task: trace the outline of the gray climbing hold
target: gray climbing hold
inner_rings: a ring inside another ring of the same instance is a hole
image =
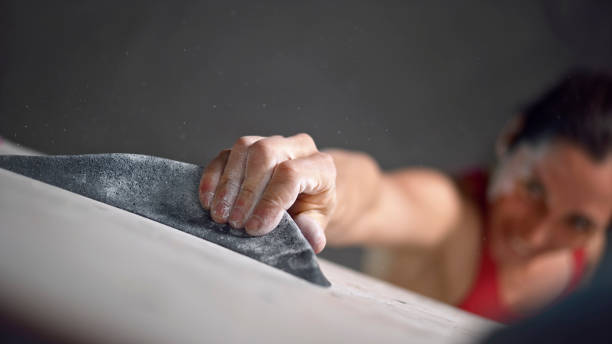
[[[250,236],[243,230],[233,229],[230,225],[214,223],[207,211],[201,208],[198,198],[198,187],[202,168],[195,165],[156,157],[131,154],[97,154],[91,155],[57,156],[0,156],[0,167],[111,205],[156,221],[214,243],[321,286],[330,286],[330,282],[325,278],[318,265],[314,252],[291,217],[286,212],[279,225],[267,235],[256,237]]]

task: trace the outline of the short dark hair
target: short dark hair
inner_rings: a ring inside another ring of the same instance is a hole
[[[521,129],[510,143],[509,148],[511,150],[523,142],[534,143],[549,139],[562,139],[578,145],[582,148],[597,161],[604,160],[612,148],[612,77],[602,72],[580,70],[570,73],[553,88],[523,109],[524,121]]]

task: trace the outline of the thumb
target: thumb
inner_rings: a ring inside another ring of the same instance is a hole
[[[309,242],[315,253],[320,253],[324,248],[326,244],[326,238],[324,233],[323,228],[320,224],[316,219],[321,218],[322,220],[323,215],[316,211],[312,210],[310,211],[306,211],[293,216],[293,218],[296,223],[307,240]]]

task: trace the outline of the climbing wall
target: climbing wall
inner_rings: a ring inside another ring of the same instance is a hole
[[[328,288],[318,286],[214,244],[156,222],[97,201],[0,169],[0,303],[1,311],[30,328],[62,338],[100,342],[288,342],[385,342],[470,343],[499,325],[320,259],[321,268],[333,285]],[[0,154],[9,153],[5,143],[0,145]],[[11,146],[12,152],[19,152],[19,147]]]

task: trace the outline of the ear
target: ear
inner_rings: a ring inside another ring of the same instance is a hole
[[[496,153],[498,159],[504,156],[508,151],[510,145],[516,138],[519,133],[522,129],[524,124],[524,114],[518,114],[509,121],[506,124],[497,139],[495,147]]]

